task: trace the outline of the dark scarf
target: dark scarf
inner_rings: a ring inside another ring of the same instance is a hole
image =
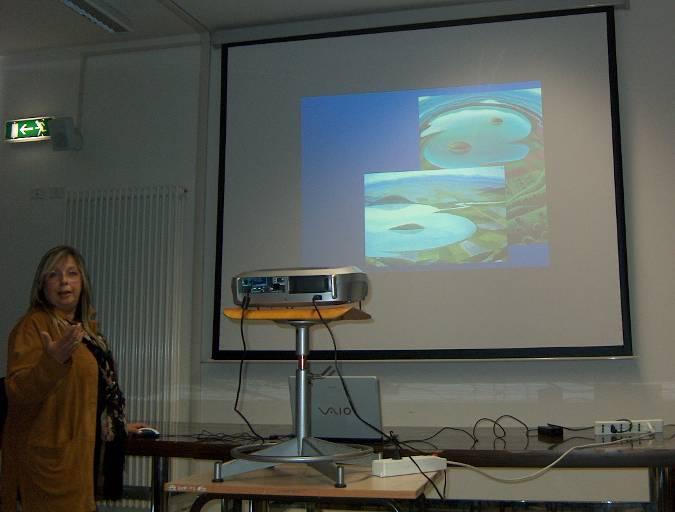
[[[119,385],[114,361],[105,338],[99,334],[95,342],[86,335],[82,341],[96,359],[99,368],[98,387],[97,418],[96,439],[94,461],[94,486],[97,499],[118,499],[122,497],[126,433],[125,400]]]

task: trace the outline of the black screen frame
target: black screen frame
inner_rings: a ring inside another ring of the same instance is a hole
[[[220,325],[223,318],[223,305],[221,301],[222,284],[232,277],[222,275],[224,195],[225,183],[225,154],[226,142],[228,50],[234,47],[338,37],[347,37],[388,32],[409,31],[441,27],[448,27],[592,13],[602,13],[606,15],[612,144],[617,237],[617,249],[623,344],[609,346],[478,349],[339,350],[340,360],[363,361],[467,360],[512,360],[594,358],[608,359],[634,356],[632,340],[629,296],[621,141],[614,11],[614,7],[593,7],[564,10],[397,25],[303,35],[239,41],[222,45],[221,74],[221,104],[216,246],[212,343],[212,360],[239,360],[244,357],[249,360],[266,361],[295,360],[296,355],[294,350],[223,350],[220,345]],[[336,354],[330,350],[312,350],[312,359],[332,361]]]

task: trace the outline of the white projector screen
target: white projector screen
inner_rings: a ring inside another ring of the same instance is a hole
[[[369,321],[336,323],[334,329],[342,359],[434,359],[632,356],[627,287],[613,17],[611,8],[592,9],[388,28],[239,43],[223,47],[222,135],[213,355],[215,359],[240,358],[242,351],[239,323],[223,317],[222,308],[233,306],[230,281],[237,273],[268,268],[357,266],[369,275],[370,292],[362,307],[373,316]],[[268,322],[246,322],[248,359],[293,358],[294,329]],[[312,329],[313,358],[332,358],[331,343],[325,328]]]

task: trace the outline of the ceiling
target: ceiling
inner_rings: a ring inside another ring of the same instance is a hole
[[[201,32],[247,27],[259,25],[412,9],[483,2],[488,0],[233,0],[90,0],[97,3],[103,2],[113,7],[128,19],[132,27],[132,32],[110,34],[66,7],[61,0],[0,0],[0,56],[30,53],[48,49],[77,47],[194,34]]]

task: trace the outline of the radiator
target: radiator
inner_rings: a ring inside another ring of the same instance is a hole
[[[181,380],[181,365],[190,363],[182,357],[190,351],[181,345],[185,272],[183,266],[186,189],[169,185],[121,189],[66,191],[66,215],[64,237],[67,243],[79,249],[84,257],[89,271],[93,292],[92,302],[96,310],[100,328],[109,340],[113,355],[117,362],[121,387],[127,399],[127,417],[129,421],[145,421],[155,423],[180,420],[179,411]],[[125,485],[149,487],[151,470],[148,458],[127,458]]]

